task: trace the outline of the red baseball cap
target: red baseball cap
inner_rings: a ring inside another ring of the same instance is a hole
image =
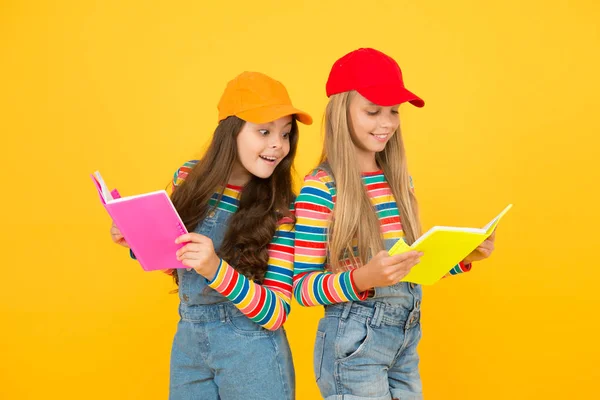
[[[373,103],[382,106],[389,106],[409,102],[417,107],[424,107],[424,101],[416,95],[405,88],[400,67],[394,59],[379,51],[371,48],[360,48],[349,53],[337,60],[334,64],[330,72],[326,87],[327,96],[354,90]]]

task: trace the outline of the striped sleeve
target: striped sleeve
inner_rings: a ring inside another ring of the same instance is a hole
[[[190,160],[183,165],[174,173],[172,181],[172,190],[174,190],[184,182],[187,177],[189,173],[194,167],[197,164],[198,160]]]
[[[455,275],[461,274],[470,271],[472,267],[472,264],[465,264],[461,261],[459,264],[454,267],[445,275],[442,277],[444,278]]]
[[[294,249],[294,227],[293,220],[289,218],[284,218],[280,222],[277,230],[268,248],[269,260],[264,281],[262,285],[255,283],[238,272],[223,259],[213,280],[208,282],[210,286],[233,302],[238,309],[254,322],[270,330],[275,330],[282,326],[290,312],[290,308],[292,289]]]
[[[325,305],[362,299],[363,297],[357,291],[353,281],[352,271],[347,271],[335,274],[325,271],[327,259],[327,232],[334,203],[332,194],[326,184],[317,175],[307,176],[296,202],[296,228],[294,256],[294,296],[301,306]]]

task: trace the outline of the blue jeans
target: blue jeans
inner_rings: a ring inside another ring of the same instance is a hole
[[[409,308],[401,304],[394,304],[374,298],[365,301],[342,303],[325,307],[325,315],[319,323],[314,353],[314,371],[321,394],[327,400],[388,400],[392,399],[411,400],[422,400],[422,386],[418,367],[419,359],[417,348],[421,335],[419,308]]]
[[[247,318],[231,302],[224,302],[219,304],[187,306],[182,304],[179,309],[181,317],[172,347],[171,363],[170,400],[254,400],[283,400],[294,399],[294,370],[290,348],[283,328],[273,331],[266,330]]]

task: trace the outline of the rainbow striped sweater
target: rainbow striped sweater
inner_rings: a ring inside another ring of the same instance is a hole
[[[208,282],[209,286],[217,291],[228,299],[249,318],[266,329],[275,330],[282,326],[290,312],[290,307],[292,291],[294,240],[293,221],[289,218],[285,218],[279,221],[276,231],[268,248],[269,257],[267,270],[263,284],[259,284],[246,278],[224,260],[221,261],[216,274],[212,281]],[[238,209],[240,195],[243,188],[227,184],[220,202],[217,205],[218,193],[215,193],[210,201],[210,205],[227,212],[235,213]],[[196,165],[197,159],[186,163],[175,173],[173,181],[174,188],[180,185],[186,178],[191,169]]]
[[[324,170],[316,169],[305,177],[304,184],[295,203],[296,214],[295,237],[294,272],[293,284],[294,296],[299,303],[304,306],[326,305],[342,302],[364,300],[368,293],[358,293],[353,278],[353,271],[360,266],[360,260],[354,261],[348,256],[340,262],[346,271],[338,273],[331,273],[327,257],[327,234],[331,216],[336,199],[336,189],[332,178]],[[401,239],[404,235],[402,230],[401,219],[394,196],[382,171],[362,174],[363,183],[380,222],[382,239]],[[448,275],[453,275],[468,271],[470,267],[461,263],[451,270]],[[355,254],[357,253],[357,242],[355,239],[353,246]]]

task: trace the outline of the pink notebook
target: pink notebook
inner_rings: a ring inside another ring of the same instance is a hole
[[[175,239],[181,235],[187,233],[185,226],[175,209],[168,195],[164,190],[128,197],[120,197],[118,191],[114,190],[110,193],[99,172],[95,172],[92,177],[104,206],[114,222],[121,232],[144,270],[149,271],[182,268],[186,268],[176,257],[176,251],[185,244],[175,244]]]

